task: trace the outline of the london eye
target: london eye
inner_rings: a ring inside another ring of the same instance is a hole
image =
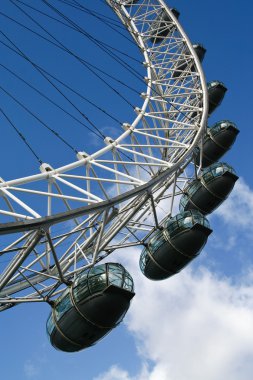
[[[221,103],[227,89],[224,83],[217,80],[207,83],[201,64],[206,52],[204,46],[189,39],[180,23],[180,12],[162,0],[102,0],[95,11],[82,1],[41,1],[35,5],[32,1],[10,0],[1,14],[3,21],[0,44],[5,58],[0,65],[4,77],[0,90],[5,101],[0,108],[2,122],[10,129],[35,159],[38,171],[19,173],[19,155],[14,151],[8,153],[14,158],[7,158],[4,166],[13,165],[15,176],[2,177],[0,182],[1,200],[0,212],[1,258],[5,259],[0,263],[0,310],[4,311],[22,303],[48,302],[52,310],[47,321],[47,329],[52,346],[67,352],[78,351],[94,344],[119,324],[125,315],[134,296],[134,279],[121,264],[110,261],[110,254],[118,250],[141,246],[140,269],[149,280],[163,280],[178,273],[200,254],[212,231],[207,217],[229,196],[238,177],[231,164],[223,162],[223,155],[231,148],[239,131],[235,124],[228,120],[217,121],[213,126],[208,126],[208,118]],[[39,153],[41,143],[47,144],[44,132],[58,140],[71,152],[66,159],[61,150],[52,149],[46,161]],[[76,74],[76,87],[70,83],[63,59],[68,61],[69,78],[80,66],[91,79],[85,93],[77,88],[82,79]],[[121,36],[122,45],[116,46],[101,33],[91,34],[98,23]],[[83,38],[89,41],[90,56],[94,50],[102,51],[106,58],[102,61],[91,62],[82,47]],[[66,136],[59,127],[66,121],[89,131],[88,137],[72,128]],[[28,132],[35,123],[44,131],[34,144]],[[102,129],[96,118],[96,114],[111,127]],[[97,82],[103,84],[109,92],[101,96]],[[118,66],[118,72],[107,69],[113,59]],[[78,137],[78,149],[70,141],[75,132]],[[126,105],[127,111],[122,114],[116,99]],[[44,102],[50,105],[50,111],[43,111],[41,106]],[[90,16],[90,25],[83,22],[83,14]],[[100,101],[107,96],[107,109]],[[92,133],[97,141],[92,144]],[[22,96],[26,87],[27,98]],[[52,54],[59,51],[57,58]]]

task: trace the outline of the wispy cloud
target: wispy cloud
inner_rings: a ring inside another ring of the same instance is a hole
[[[213,250],[217,252],[222,252],[223,255],[229,254],[229,259],[235,259],[242,269],[247,270],[247,267],[252,264],[252,259],[253,229],[253,191],[241,177],[232,192],[228,198],[213,214],[208,217],[214,230],[207,247],[207,251]]]
[[[115,254],[116,261],[121,261],[134,277],[136,288],[136,294],[126,319],[126,324],[128,329],[134,337],[139,353],[141,371],[133,376],[124,369],[117,366],[113,366],[94,380],[217,380],[225,378],[232,380],[243,380],[251,378],[253,370],[253,299],[252,276],[253,270],[248,269],[247,273],[237,277],[236,282],[224,276],[218,275],[203,267],[199,267],[194,271],[191,267],[186,269],[179,274],[165,281],[159,282],[151,282],[139,273],[138,262],[140,250],[136,248]],[[249,190],[246,184],[242,183],[236,191]],[[232,196],[239,201],[238,194]],[[153,363],[152,367],[146,364]],[[245,223],[244,228],[249,228]]]
[[[116,366],[112,366],[109,370],[109,371],[100,375],[93,380],[130,380],[130,378],[127,372],[128,371],[125,371]]]
[[[144,365],[141,371],[138,375],[134,377],[130,376],[128,372],[115,365],[111,367],[108,371],[100,375],[93,380],[147,380],[149,375],[148,371],[147,366]]]
[[[253,214],[253,191],[245,182],[241,177],[240,179],[235,185],[234,189],[227,200],[216,210],[215,215],[220,217],[230,227],[235,227],[238,229],[242,229],[246,232],[247,231],[253,231],[253,226],[252,222]]]
[[[26,377],[27,378],[29,379],[36,378],[39,373],[39,369],[37,365],[31,360],[27,360],[24,364],[24,373]]]

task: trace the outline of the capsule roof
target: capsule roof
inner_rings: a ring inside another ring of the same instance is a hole
[[[214,80],[212,81],[207,83],[207,88],[209,88],[207,89],[212,88],[219,85],[223,87],[227,90],[227,89],[224,83],[220,81],[216,80]]]
[[[208,133],[209,133],[213,136],[220,132],[222,130],[232,128],[236,133],[237,135],[240,132],[235,123],[232,122],[228,120],[222,120],[212,125],[214,126],[208,127]]]
[[[170,237],[172,237],[178,233],[181,230],[191,229],[194,225],[198,224],[210,229],[210,225],[209,222],[206,217],[197,210],[187,210],[189,211],[185,211],[181,212],[173,217],[168,219],[164,222],[164,227],[166,228],[169,233]]]
[[[203,180],[205,184],[207,184],[213,180],[214,178],[221,177],[223,174],[228,172],[236,176],[236,172],[235,171],[231,166],[226,163],[218,162],[216,162],[203,170],[201,176],[199,178]],[[192,185],[197,181],[196,186],[199,181],[199,179],[194,179],[189,182],[187,187],[185,191],[189,194],[194,193],[195,193],[196,189],[196,187]]]
[[[216,162],[203,170],[201,177],[205,182],[206,183],[207,183],[213,180],[214,178],[222,176],[224,173],[228,172],[234,175],[236,175],[236,173],[234,169],[229,165],[227,163],[217,162]]]
[[[199,43],[194,43],[193,45],[194,49],[200,48],[206,51],[206,50],[203,44]]]
[[[129,0],[127,1],[128,0],[122,2],[126,8],[127,7],[128,7],[138,2],[138,0]]]
[[[200,44],[193,44],[193,47],[200,61],[201,62],[202,62],[205,56],[206,50],[204,46]]]
[[[83,292],[86,293],[86,289],[89,294],[94,294],[95,292],[99,292],[111,285],[114,285],[131,292],[135,291],[134,290],[134,285],[132,277],[122,265],[117,263],[108,263],[95,266],[87,271],[87,270],[80,273],[74,283],[73,287],[81,286]]]
[[[180,13],[176,8],[172,8],[170,9],[174,16],[178,19],[180,15]]]

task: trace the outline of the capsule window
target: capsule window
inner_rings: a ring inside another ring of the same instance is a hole
[[[183,220],[183,224],[188,227],[191,228],[193,224],[193,222],[192,217],[187,217]]]
[[[190,196],[191,195],[195,194],[195,192],[196,192],[201,188],[201,184],[199,180],[194,180],[196,181],[191,182],[191,184],[189,188],[187,190]]]
[[[80,273],[75,281],[75,283],[76,285],[81,284],[87,280],[87,271],[82,272]]]
[[[207,183],[213,180],[214,176],[214,173],[211,171],[208,172],[203,175],[203,180],[204,178],[205,183]]]
[[[167,229],[169,232],[171,237],[172,237],[180,231],[185,229],[184,222],[184,217],[178,215],[175,217],[176,221],[172,223],[168,223]]]
[[[164,238],[161,231],[159,230],[155,232],[149,242],[148,245],[149,250],[153,253],[157,251],[164,243]]]
[[[106,273],[102,273],[102,274],[95,276],[90,277],[88,281],[88,286],[89,284],[90,291],[92,294],[98,292],[102,291],[105,289],[107,282],[107,278]]]
[[[60,302],[57,302],[57,304],[55,308],[55,316],[57,321],[59,321],[63,314],[65,314],[72,306],[70,299],[69,293],[67,293],[64,297],[60,299]]]
[[[74,297],[77,303],[81,301],[90,295],[90,290],[89,290],[87,282],[85,283],[81,282],[83,283],[79,284],[73,288]]]
[[[50,336],[54,329],[55,325],[53,318],[53,314],[50,314],[50,316],[47,321],[47,332],[48,336]]]
[[[221,167],[219,167],[215,169],[215,176],[220,175],[224,172],[223,168]]]
[[[123,285],[124,289],[128,290],[129,291],[133,291],[133,279],[129,276],[125,276],[125,280]]]
[[[213,127],[212,128],[210,131],[212,135],[213,133],[214,135],[220,132],[221,128],[222,128],[221,125],[217,125]]]
[[[167,223],[169,224],[165,227],[169,230],[169,232],[173,233],[174,231],[178,229],[178,223],[176,220],[175,222]]]
[[[180,204],[180,210],[183,210],[186,205],[187,205],[188,201],[188,196],[189,195],[185,194],[181,197]]]
[[[122,275],[118,273],[116,273],[110,272],[109,275],[109,280],[110,284],[120,287],[122,286]]]
[[[92,268],[89,273],[89,278],[91,275],[94,276],[92,275],[96,276],[94,275],[104,274],[105,270],[104,271],[104,267],[98,266],[96,268],[96,266]]]
[[[150,259],[149,255],[147,253],[146,249],[144,249],[141,254],[140,259],[140,268],[143,273],[144,273],[145,267],[146,269],[147,264]]]

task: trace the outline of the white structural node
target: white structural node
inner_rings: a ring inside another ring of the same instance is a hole
[[[44,162],[40,167],[40,173],[7,181],[1,179],[1,216],[0,233],[6,245],[0,256],[8,258],[8,264],[3,268],[0,278],[0,311],[24,302],[46,302],[58,306],[60,297],[70,297],[76,308],[75,291],[84,273],[89,273],[97,263],[116,250],[133,246],[140,246],[144,249],[141,258],[141,270],[151,279],[165,278],[178,271],[198,254],[211,231],[202,209],[203,199],[197,199],[199,195],[198,189],[203,188],[209,195],[208,202],[214,204],[206,207],[210,211],[227,196],[237,178],[232,169],[224,164],[214,164],[214,168],[208,167],[209,163],[215,162],[215,157],[208,150],[203,172],[202,167],[203,150],[214,144],[220,157],[229,147],[238,131],[232,122],[224,122],[207,134],[208,101],[211,95],[213,107],[221,102],[215,86],[209,86],[214,93],[208,95],[208,90],[200,62],[206,50],[200,45],[192,45],[178,21],[179,13],[161,0],[141,0],[137,1],[105,0],[116,14],[142,53],[146,75],[143,79],[142,106],[136,108],[132,120],[125,120],[116,138],[106,137],[102,148],[90,154],[80,150],[72,163],[56,168]],[[192,252],[188,253],[179,245],[186,244],[187,240],[173,240],[173,231],[199,225],[193,232],[189,241]],[[166,268],[163,255],[170,250],[171,257],[178,252],[188,259],[181,262],[174,260],[171,268]],[[91,344],[91,340],[84,343],[77,343],[71,338],[66,338],[73,346],[71,350],[77,350]],[[133,289],[122,283],[121,288],[128,292],[126,309],[133,294]],[[109,277],[110,270],[125,274],[124,269],[115,265],[104,269]],[[233,135],[226,145],[220,136],[228,130]],[[54,341],[55,346],[68,350],[61,341]],[[159,241],[160,246],[155,257],[153,244]],[[180,204],[181,217],[172,215],[178,213],[179,197],[183,199]],[[198,236],[202,239],[194,249],[194,242]],[[51,318],[56,321],[57,306]],[[68,329],[66,322],[62,327],[55,330]],[[210,181],[211,177],[215,179],[215,187]],[[49,334],[53,330],[49,320]],[[223,175],[230,178],[224,183]],[[211,200],[217,195],[220,201]],[[83,314],[79,309],[77,315]]]

